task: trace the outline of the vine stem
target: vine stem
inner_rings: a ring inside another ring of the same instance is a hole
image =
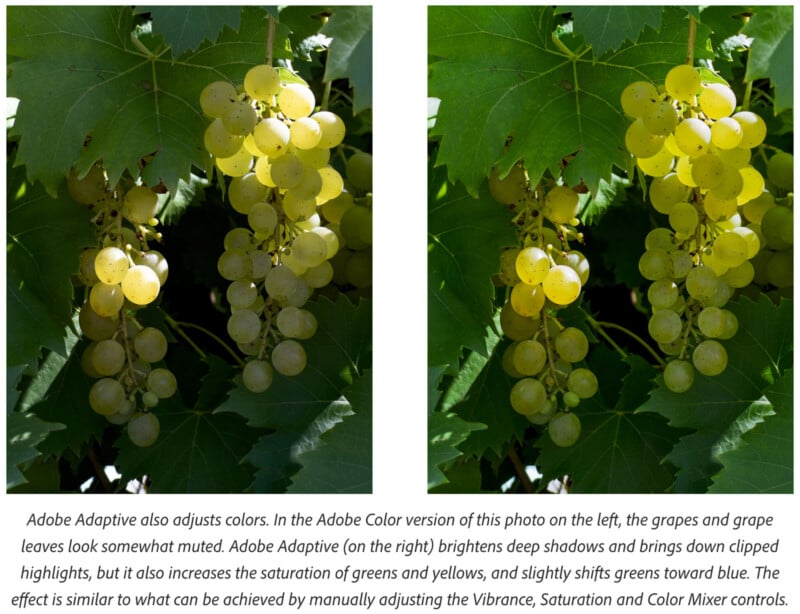
[[[170,315],[166,315],[165,320],[195,351],[201,358],[205,358],[206,354],[202,350],[186,333],[183,329],[186,328],[194,329],[202,332],[214,340],[228,352],[234,359],[239,366],[243,367],[245,364],[243,360],[218,336],[202,326],[188,322],[182,322],[174,320]]]
[[[515,448],[511,447],[508,453],[508,457],[511,462],[524,489],[528,493],[534,493],[535,489],[527,474],[525,467],[520,458]]]
[[[665,367],[666,363],[660,355],[646,342],[638,335],[625,327],[615,323],[595,320],[590,316],[587,317],[590,324],[605,340],[611,344],[614,349],[624,357],[627,357],[627,353],[609,337],[607,333],[604,329],[607,328],[617,330],[623,332],[639,343],[642,347],[650,353],[661,367]]]
[[[275,32],[275,20],[270,14],[268,17],[268,30],[266,47],[265,64],[271,67],[273,59],[273,51]]]
[[[690,15],[688,39],[687,44],[687,50],[686,63],[691,66],[694,64],[694,52],[696,37],[697,24],[694,16]]]

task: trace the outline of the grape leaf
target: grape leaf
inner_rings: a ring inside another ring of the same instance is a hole
[[[250,452],[245,456],[244,460],[257,467],[255,478],[248,490],[253,492],[266,493],[284,493],[291,483],[291,476],[299,470],[301,466],[292,459],[292,451],[297,439],[297,434],[293,432],[277,432],[263,437],[255,444]]]
[[[453,463],[451,467],[445,472],[446,483],[441,483],[431,488],[429,492],[432,494],[446,494],[475,493],[481,492],[482,480],[480,462],[478,459],[467,459],[462,462]]]
[[[718,460],[723,464],[723,469],[713,477],[714,484],[708,490],[712,492],[793,493],[793,389],[792,370],[788,369],[764,394],[771,410],[762,416],[764,422],[759,422],[751,429],[743,433],[734,446],[718,454]]]
[[[776,114],[793,107],[793,59],[793,6],[755,6],[752,15],[743,30],[744,33],[754,38],[747,63],[746,80],[751,81],[762,78],[770,79],[775,89],[774,110]]]
[[[597,6],[587,5],[584,6],[559,6],[559,12],[568,12],[572,13],[574,23],[573,28],[574,32],[583,35],[587,43],[591,45],[595,54],[600,55],[610,50],[616,50],[626,41],[635,42],[646,25],[655,30],[659,29],[661,21],[662,6],[619,6],[601,5]]]
[[[201,89],[210,82],[222,79],[240,82],[248,68],[263,61],[266,31],[264,10],[253,7],[245,7],[239,32],[226,28],[214,44],[206,44],[175,59],[158,36],[140,35],[135,45],[131,37],[133,16],[130,7],[112,6],[15,6],[8,9],[8,52],[14,60],[9,67],[8,93],[21,99],[12,133],[21,137],[17,163],[26,165],[29,180],[39,180],[54,194],[73,163],[83,173],[101,158],[113,185],[126,170],[138,177],[142,159],[149,159],[140,174],[147,185],[163,184],[173,193],[180,179],[188,181],[192,166],[206,168],[203,137],[207,122],[203,117],[197,102]],[[54,90],[53,83],[65,84]]]
[[[660,33],[646,28],[635,44],[624,44],[619,50],[596,58],[589,50],[568,54],[553,42],[554,12],[546,7],[450,7],[431,7],[429,11],[429,52],[444,59],[432,64],[429,94],[442,99],[433,133],[442,137],[436,165],[447,165],[451,181],[462,181],[473,196],[495,163],[503,173],[521,158],[533,179],[541,177],[547,168],[556,176],[561,174],[562,159],[575,153],[575,159],[564,169],[563,176],[571,186],[583,182],[594,192],[601,179],[610,180],[612,166],[626,168],[629,156],[625,153],[624,136],[628,123],[619,107],[619,94],[630,82],[642,79],[660,80],[673,65],[683,62],[686,50],[685,10],[665,8]]]
[[[635,413],[636,408],[645,398],[649,387],[647,383],[654,373],[654,368],[637,356],[630,356],[617,363],[627,370],[618,399],[604,399],[599,395],[581,402],[574,411],[581,421],[581,436],[573,447],[561,448],[554,445],[546,433],[539,438],[536,445],[541,450],[537,464],[545,482],[568,474],[572,481],[571,492],[610,493],[665,492],[675,479],[670,466],[661,461],[675,443],[677,433],[668,427],[665,420],[658,416]]]
[[[63,424],[42,421],[33,413],[10,412],[7,416],[7,490],[27,482],[19,468],[24,464],[38,457],[42,453],[35,447],[40,443],[53,431],[65,428]]]
[[[466,422],[453,413],[445,413],[436,411],[428,415],[428,488],[433,488],[447,483],[448,479],[439,467],[463,455],[457,447],[466,440],[473,431],[484,429],[486,425]]]
[[[490,277],[499,270],[499,254],[503,247],[515,244],[516,236],[507,211],[483,193],[480,199],[473,199],[459,186],[451,186],[442,180],[442,171],[431,172],[428,223],[428,336],[429,342],[428,365],[455,364],[464,346],[487,355],[485,331],[493,315],[494,290]]]
[[[372,488],[372,374],[368,370],[345,393],[349,402],[344,411],[331,422],[319,436],[314,447],[296,455],[297,462],[302,464],[302,469],[293,477],[288,492],[321,493],[370,493]]]
[[[23,173],[18,169],[9,171],[8,184],[7,245],[7,300],[9,325],[7,343],[7,365],[35,364],[43,346],[67,356],[68,328],[72,322],[72,302],[74,289],[70,280],[71,275],[78,272],[80,250],[95,243],[95,230],[89,222],[88,210],[67,199],[52,199],[38,186],[32,186],[23,182]]]
[[[324,77],[325,81],[343,78],[349,79],[354,93],[353,106],[353,114],[372,107],[372,6],[340,6],[333,8],[333,13],[320,32],[333,38],[329,48]]]
[[[728,354],[728,364],[725,372],[715,378],[696,374],[692,388],[684,394],[672,393],[664,387],[662,377],[657,378],[658,387],[652,391],[650,398],[638,408],[637,412],[656,412],[667,418],[671,426],[694,429],[696,432],[684,438],[665,459],[680,467],[675,488],[680,491],[693,490],[705,490],[721,467],[713,449],[727,437],[733,425],[746,412],[754,410],[753,404],[761,399],[765,391],[772,383],[774,374],[779,374],[791,363],[792,349],[792,301],[784,300],[776,307],[766,295],[760,294],[757,302],[747,298],[740,298],[726,306],[739,318],[739,332],[731,339],[723,342]]]
[[[135,7],[134,13],[150,13],[153,20],[153,30],[163,36],[165,40],[171,47],[176,57],[188,50],[194,50],[204,41],[214,41],[225,26],[237,31],[240,26],[241,6],[162,6],[154,5],[150,6]]]
[[[7,366],[6,384],[7,392],[7,413],[12,412],[21,398],[22,392],[19,388],[25,369],[27,365]]]
[[[439,383],[447,367],[439,365],[428,367],[428,412],[429,414],[433,412],[437,406],[442,396],[442,391],[438,389]]]

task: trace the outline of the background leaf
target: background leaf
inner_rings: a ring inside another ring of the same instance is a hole
[[[231,6],[153,6],[135,7],[134,13],[151,13],[153,20],[153,29],[160,34],[171,47],[176,57],[188,50],[193,50],[204,41],[214,41],[225,26],[237,31],[240,26],[241,7],[237,5]]]
[[[429,438],[428,453],[428,487],[433,488],[449,481],[440,468],[445,464],[463,455],[457,447],[474,431],[484,429],[485,425],[466,422],[453,413],[433,412],[428,416],[428,434]]]
[[[327,82],[341,78],[349,79],[354,91],[353,114],[372,107],[372,6],[334,7],[329,20],[321,30],[322,33],[333,38],[329,49],[324,78]]]
[[[584,37],[587,43],[591,44],[594,52],[598,56],[610,50],[616,50],[626,41],[633,42],[637,40],[644,27],[648,26],[654,30],[659,30],[662,10],[662,6],[594,6],[587,5],[559,7],[559,12],[571,12],[574,21],[573,30]]]
[[[745,77],[748,81],[764,78],[770,79],[775,89],[775,100],[774,109],[776,114],[793,107],[793,78],[794,74],[793,35],[793,6],[757,6],[744,29],[744,33],[754,38],[747,64],[747,71]]]
[[[51,431],[63,429],[65,425],[41,421],[34,413],[12,412],[8,415],[7,426],[7,489],[24,484],[27,480],[18,468],[24,464],[38,457],[40,453],[36,446],[44,440]]]

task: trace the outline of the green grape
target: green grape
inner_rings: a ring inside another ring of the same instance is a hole
[[[751,159],[751,153],[750,149],[743,149],[738,147],[731,149],[718,149],[716,152],[718,156],[722,159],[724,163],[735,168],[741,168],[748,165]]]
[[[345,267],[346,281],[357,288],[364,288],[372,285],[372,257],[371,250],[364,250],[353,254],[348,260]]]
[[[366,192],[372,192],[372,156],[364,152],[357,152],[347,160],[345,167],[345,173],[348,180],[352,186],[359,190]]]
[[[685,278],[695,265],[691,255],[685,250],[675,250],[670,253],[672,276],[675,279],[681,279]]]
[[[158,418],[151,412],[135,412],[128,422],[127,427],[128,436],[132,443],[138,447],[148,447],[155,443],[160,433],[160,424]]]
[[[284,303],[293,295],[297,288],[298,278],[286,265],[278,265],[270,269],[265,276],[265,289],[268,295],[280,303]]]
[[[752,228],[746,227],[736,227],[731,232],[743,238],[747,247],[747,259],[751,259],[761,250],[761,240],[756,232]]]
[[[528,414],[524,416],[530,423],[537,425],[544,425],[548,424],[552,417],[555,415],[558,408],[556,403],[549,399],[547,399],[538,412],[532,414]]]
[[[688,274],[686,278],[686,289],[690,296],[700,301],[710,300],[717,291],[717,276],[710,267],[704,266],[699,266],[692,269]]]
[[[344,183],[343,179],[336,169],[330,166],[325,166],[316,169],[321,179],[321,186],[319,192],[316,197],[316,204],[321,205],[338,197],[343,191],[344,187]]]
[[[580,397],[576,393],[568,391],[563,394],[563,399],[565,406],[570,407],[568,408],[573,408],[579,405],[580,401]]]
[[[638,265],[639,271],[646,280],[654,281],[672,276],[671,258],[665,250],[660,248],[647,249],[640,258]]]
[[[639,167],[646,175],[654,177],[663,177],[672,171],[674,164],[674,155],[664,146],[660,151],[653,156],[646,158],[637,158],[636,162]]]
[[[675,166],[675,172],[682,184],[687,187],[698,187],[694,180],[691,173],[691,160],[688,156],[684,155],[679,158]]]
[[[253,138],[256,145],[264,154],[270,158],[277,158],[285,153],[289,144],[291,133],[289,127],[280,120],[276,118],[267,118],[260,121],[255,127],[253,133]]]
[[[259,202],[252,205],[248,213],[248,223],[254,232],[266,235],[271,235],[274,231],[278,223],[278,214],[274,206],[265,202]]]
[[[578,196],[571,188],[564,186],[556,186],[549,191],[545,197],[545,207],[548,208],[549,214],[546,214],[549,219],[556,223],[567,224],[576,217],[579,207],[579,201]]]
[[[755,113],[748,111],[740,111],[732,116],[740,125],[742,129],[742,138],[738,146],[740,148],[747,149],[751,149],[761,144],[766,136],[767,129],[763,119]]]
[[[280,88],[280,77],[278,71],[270,65],[263,64],[251,67],[245,75],[243,84],[246,94],[252,98],[261,102],[269,102],[273,96],[277,94]]]
[[[675,130],[675,143],[683,153],[689,156],[696,156],[707,151],[711,140],[711,131],[708,125],[701,120],[696,118],[684,118],[677,126]]]
[[[204,144],[205,148],[212,156],[225,158],[232,156],[242,148],[244,138],[240,135],[235,135],[228,132],[223,124],[221,119],[217,118],[210,123],[204,134]]]
[[[668,216],[671,227],[680,235],[691,235],[695,230],[699,222],[698,212],[694,206],[686,202],[682,202],[674,205]]]
[[[695,95],[701,87],[701,81],[700,76],[696,69],[688,65],[680,65],[672,68],[667,74],[665,80],[665,87],[668,94],[675,99],[684,102],[692,102]]]
[[[228,250],[233,249],[244,251],[249,250],[253,245],[253,237],[251,231],[246,228],[235,228],[226,233],[223,241],[224,249]]]
[[[731,117],[723,117],[712,124],[711,129],[711,143],[716,147],[723,150],[730,150],[738,147],[742,139],[743,133],[742,127],[736,120]]]
[[[364,249],[372,244],[372,213],[370,209],[360,206],[354,206],[345,211],[340,221],[340,230],[347,246],[356,250]]]
[[[145,305],[149,304],[155,300],[159,293],[161,285],[158,276],[150,267],[143,265],[135,265],[129,269],[121,284],[124,295],[129,301],[137,305]]]
[[[255,141],[253,133],[250,133],[244,137],[243,144],[243,149],[250,153],[253,157],[265,157],[266,153],[259,149]]]
[[[510,392],[510,402],[513,409],[518,413],[524,415],[530,415],[538,413],[544,408],[547,401],[547,393],[543,384],[537,380],[532,378],[524,378],[515,383]]]
[[[722,177],[719,185],[712,189],[711,193],[717,198],[724,200],[732,200],[738,205],[737,199],[740,195],[744,187],[744,180],[739,169],[723,163]],[[729,214],[729,218],[736,212]]]
[[[768,247],[777,250],[787,249],[793,243],[793,236],[791,231],[793,227],[793,211],[787,207],[781,206],[773,206],[766,210],[762,216],[760,226]]]
[[[793,250],[785,250],[774,253],[767,263],[767,278],[769,283],[779,288],[790,288],[793,284]]]
[[[109,423],[117,425],[122,425],[128,423],[135,411],[136,407],[134,402],[133,404],[128,398],[122,408],[115,412],[104,416]]]
[[[317,266],[326,260],[327,254],[327,245],[324,239],[319,235],[312,232],[303,232],[295,237],[291,245],[292,253],[299,261],[302,264],[307,267],[313,267]]]
[[[252,278],[252,266],[250,258],[246,252],[236,249],[224,251],[220,256],[217,263],[217,267],[218,271],[223,278],[229,281],[233,281]]]
[[[528,181],[525,171],[519,164],[513,166],[505,177],[501,178],[497,168],[493,168],[488,180],[489,191],[493,199],[499,203],[509,205],[521,200],[526,194]]]
[[[144,186],[137,185],[128,190],[124,196],[122,212],[126,218],[135,223],[142,224],[146,223],[156,215],[158,204],[158,197],[152,190]]]
[[[715,221],[729,218],[737,213],[737,204],[735,196],[730,199],[724,199],[717,196],[715,192],[708,192],[703,199],[703,207],[704,211],[709,218]],[[733,170],[738,176],[738,171]]]
[[[780,151],[771,157],[767,164],[767,176],[770,182],[780,189],[791,191],[793,190],[793,158],[792,154]]]
[[[89,403],[92,410],[101,415],[109,415],[123,409],[127,400],[123,386],[117,380],[110,378],[103,378],[95,382],[90,389],[89,394]]]
[[[309,116],[313,111],[315,104],[315,98],[313,93],[307,86],[297,83],[288,83],[278,92],[277,99],[278,106],[281,112],[288,118],[294,120]]]
[[[204,114],[213,118],[221,118],[229,106],[235,102],[237,98],[237,92],[235,87],[231,83],[220,81],[209,83],[201,92],[199,99],[200,106]]]
[[[150,363],[158,362],[163,359],[167,351],[167,340],[165,336],[159,329],[152,327],[147,327],[139,331],[134,338],[134,348],[138,356],[143,360]]]
[[[649,132],[653,134],[665,136],[671,134],[674,130],[678,121],[678,113],[670,101],[663,100],[655,102],[648,106],[642,117],[644,123]]]
[[[228,187],[228,197],[231,205],[237,212],[247,215],[251,206],[258,202],[264,202],[267,198],[267,187],[260,182],[254,173],[249,173],[241,177],[237,177],[232,179]]]
[[[737,170],[742,178],[743,184],[741,192],[737,198],[737,203],[742,204],[760,196],[764,190],[765,186],[764,178],[757,169],[751,166],[746,166]]]
[[[82,283],[87,286],[91,286],[99,281],[95,271],[95,260],[99,250],[95,248],[89,248],[81,251],[79,258],[79,275]]]
[[[513,364],[513,354],[518,343],[510,343],[504,351],[501,362],[504,372],[511,377],[518,380],[524,376],[516,370]]]
[[[727,353],[723,345],[715,340],[705,340],[698,344],[695,348],[692,354],[692,362],[696,370],[705,376],[714,376],[718,375],[724,371],[727,365]]]
[[[168,279],[169,269],[168,263],[164,256],[159,252],[155,250],[150,250],[142,253],[138,253],[134,255],[134,263],[137,265],[143,265],[148,267],[155,272],[162,287]]]
[[[548,424],[548,433],[551,440],[556,446],[563,447],[569,447],[575,444],[580,437],[581,429],[581,423],[579,418],[572,412],[565,413],[560,412],[553,415]]]
[[[259,183],[266,187],[277,187],[271,176],[271,164],[268,157],[265,155],[258,158],[257,159],[253,169],[256,177]]]
[[[666,366],[663,377],[666,388],[671,391],[677,393],[682,393],[687,391],[691,388],[694,378],[694,369],[689,361],[682,360],[672,360]]]
[[[242,373],[242,383],[250,392],[259,393],[266,391],[271,385],[273,380],[273,370],[271,365],[265,360],[250,360],[245,366]]]
[[[570,391],[575,393],[582,399],[587,399],[593,396],[598,391],[598,381],[594,373],[588,369],[584,368],[577,368],[570,372],[567,381],[567,386]]]
[[[273,349],[271,355],[271,359],[274,369],[284,376],[294,376],[300,374],[305,368],[307,360],[306,353],[302,345],[296,341],[291,339],[287,339],[277,344]]]
[[[723,171],[725,167],[721,159],[713,153],[707,153],[697,157],[692,161],[691,170],[692,178],[699,188],[712,189],[720,185],[723,179]]]
[[[227,322],[227,331],[229,336],[238,343],[249,343],[255,341],[258,337],[261,331],[261,321],[258,315],[251,311],[245,309],[233,312]]]
[[[568,305],[577,299],[580,293],[582,285],[579,275],[571,268],[565,265],[556,265],[549,270],[542,284],[545,296],[551,301],[558,305]]]
[[[717,278],[716,289],[712,297],[701,302],[702,305],[709,306],[722,307],[729,301],[733,294],[733,289],[726,279]],[[740,267],[735,268],[730,270],[735,270]]]
[[[546,252],[538,247],[528,247],[521,250],[516,250],[517,254],[515,262],[515,277],[529,285],[538,285],[543,281],[550,268],[550,261]]]
[[[310,311],[292,306],[285,306],[278,314],[276,318],[276,325],[283,336],[288,338],[303,339],[309,339],[314,335],[317,329],[317,321],[314,315]]]
[[[648,325],[648,330],[652,338],[659,343],[670,343],[676,340],[680,335],[682,331],[682,322],[680,316],[675,312],[669,309],[663,309],[654,313],[649,320]]]
[[[237,101],[231,103],[225,110],[221,118],[222,123],[226,131],[230,134],[237,135],[243,137],[252,132],[258,119],[255,109],[246,101]]]
[[[287,218],[293,221],[300,221],[308,219],[315,214],[317,207],[316,202],[312,199],[304,199],[298,196],[294,190],[287,190],[283,198],[283,211]]]
[[[717,83],[712,83],[704,85],[698,99],[701,110],[708,118],[716,120],[730,116],[736,108],[736,97],[732,89],[725,84]]]
[[[703,254],[703,264],[712,269],[717,276],[720,277],[727,272],[730,267],[721,259],[716,251],[711,250]]]
[[[520,248],[507,248],[500,254],[500,266],[499,277],[503,284],[508,286],[512,286],[519,282],[520,280],[516,270],[516,259],[521,250]]]
[[[567,327],[557,334],[555,341],[555,347],[556,351],[561,358],[566,361],[572,363],[578,362],[584,359],[588,353],[589,347],[587,336],[581,330],[574,327]]]
[[[118,284],[111,285],[100,282],[92,287],[90,293],[89,300],[92,310],[99,316],[116,319],[124,303],[125,298],[121,286]]]
[[[658,92],[654,85],[648,82],[640,81],[629,84],[622,92],[620,98],[620,102],[624,112],[628,115],[635,118],[641,117],[658,98]]]
[[[296,156],[292,154],[286,154],[272,161],[270,169],[270,176],[277,186],[283,189],[289,189],[298,186],[303,178],[305,167],[300,159]]]
[[[715,306],[706,306],[700,313],[697,318],[697,323],[700,330],[706,337],[715,338],[720,338],[725,332],[727,328],[727,322],[726,311]]]
[[[333,280],[333,267],[329,261],[325,261],[315,267],[311,267],[301,276],[311,288],[321,288],[326,286]]]
[[[218,168],[226,175],[232,177],[240,177],[245,175],[252,169],[253,155],[243,146],[239,151],[230,157],[220,158],[216,158],[215,163]]]
[[[637,118],[629,127],[626,132],[625,139],[626,149],[637,158],[648,158],[657,154],[663,148],[665,137],[660,135],[655,135],[648,131],[642,118]]]
[[[258,297],[258,291],[256,286],[250,279],[239,279],[231,283],[226,290],[226,299],[232,308],[242,309],[246,309],[256,301]]]
[[[538,328],[539,324],[539,320],[518,314],[509,301],[503,305],[500,314],[500,323],[502,331],[506,336],[515,341],[530,338]]]
[[[147,377],[147,388],[158,396],[159,399],[164,399],[172,397],[177,390],[177,381],[174,375],[170,370],[163,368],[158,368],[151,371]]]
[[[119,320],[115,317],[106,317],[98,315],[92,307],[90,302],[85,302],[80,310],[79,317],[79,324],[82,332],[85,336],[94,341],[98,341],[111,338],[117,330],[119,325]]]
[[[95,273],[99,280],[106,284],[119,284],[125,277],[129,269],[130,265],[126,252],[116,247],[107,247],[100,250],[95,257],[94,264]]]
[[[647,293],[648,300],[654,308],[667,309],[677,301],[679,296],[678,287],[672,279],[668,278],[663,278],[653,282],[649,287]]]
[[[142,402],[145,407],[151,409],[157,406],[159,402],[158,396],[154,393],[150,391],[145,391],[141,397]]]
[[[576,250],[571,250],[565,253],[563,252],[557,252],[555,256],[556,264],[565,265],[573,269],[579,276],[582,285],[585,285],[588,280],[590,273],[590,265],[588,259],[580,252]]]
[[[545,294],[541,285],[530,285],[523,282],[518,282],[512,289],[510,298],[510,302],[514,310],[521,316],[538,318],[545,303]]]
[[[734,232],[723,232],[714,241],[712,249],[712,253],[718,258],[729,268],[738,266],[748,259],[748,255],[749,251],[747,241],[741,236]]]
[[[112,339],[106,339],[97,342],[94,346],[91,358],[94,371],[101,376],[112,376],[118,374],[122,369],[125,363],[126,357],[124,347],[118,342]]]
[[[310,200],[316,205],[316,198],[319,194],[322,188],[322,178],[318,170],[309,166],[303,165],[303,171],[300,180],[297,185],[292,188],[298,198]]]
[[[105,173],[100,163],[95,163],[83,177],[80,177],[76,169],[72,169],[67,178],[67,189],[72,199],[81,204],[91,205],[100,200],[106,195],[106,178]]]
[[[544,367],[547,361],[547,352],[544,346],[539,342],[535,340],[523,340],[518,343],[514,351],[513,360],[513,364],[515,369],[524,376],[530,376],[538,374]]]
[[[320,169],[324,167],[330,163],[331,154],[330,150],[321,148],[320,144],[316,148],[308,150],[294,149],[293,153],[298,156],[305,165]]]
[[[646,250],[659,249],[669,252],[675,247],[674,236],[673,232],[669,228],[657,227],[648,232],[645,238],[645,246]]]
[[[346,128],[342,119],[337,115],[329,111],[320,111],[311,115],[311,119],[315,120],[319,125],[322,133],[319,143],[317,144],[317,148],[330,149],[339,145],[343,140],[345,136]]]
[[[292,123],[290,127],[290,141],[296,148],[308,150],[317,147],[322,136],[322,131],[320,125],[313,119],[309,117],[301,117]]]
[[[340,243],[338,235],[334,231],[327,227],[323,226],[319,226],[311,229],[309,232],[313,233],[321,237],[324,241],[326,245],[326,259],[330,259],[338,252]]]

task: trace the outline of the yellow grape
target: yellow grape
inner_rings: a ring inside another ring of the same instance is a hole
[[[579,295],[582,285],[578,273],[568,266],[564,265],[556,265],[550,269],[545,278],[542,285],[545,295],[549,300],[558,305],[567,305],[575,301]]]

